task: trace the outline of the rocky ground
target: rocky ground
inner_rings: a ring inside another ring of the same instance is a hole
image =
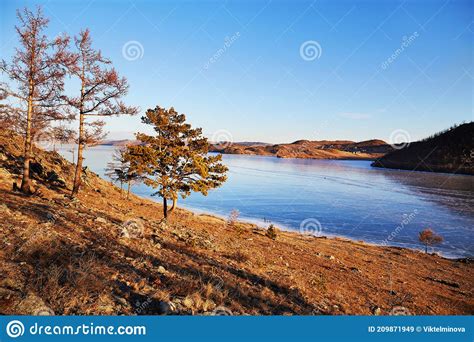
[[[469,260],[450,260],[437,256],[400,248],[382,247],[341,239],[320,238],[279,231],[275,240],[264,230],[250,224],[226,221],[209,215],[199,215],[178,209],[166,223],[162,219],[161,206],[153,201],[132,195],[127,199],[118,188],[88,171],[82,193],[73,201],[69,196],[74,166],[55,153],[36,150],[33,171],[37,193],[30,197],[13,191],[12,184],[20,178],[22,142],[20,138],[3,132],[0,136],[0,314],[109,314],[232,314],[236,315],[351,314],[377,315],[396,314],[440,315],[474,313],[473,286],[474,266]]]

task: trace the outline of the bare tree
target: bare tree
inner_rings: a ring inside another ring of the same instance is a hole
[[[9,84],[4,83],[0,84],[0,99],[14,99],[14,104],[3,105],[0,116],[3,123],[10,123],[13,130],[21,131],[25,137],[23,161],[23,175],[20,189],[26,194],[34,191],[30,178],[30,162],[33,156],[32,141],[36,134],[46,129],[53,120],[61,120],[69,118],[61,109],[61,98],[64,88],[65,67],[71,63],[72,55],[67,50],[69,39],[66,35],[50,40],[43,33],[48,24],[48,20],[44,16],[39,6],[35,12],[25,9],[16,13],[20,24],[16,28],[20,43],[10,63],[1,60],[0,69],[10,80]]]
[[[70,143],[76,140],[77,136],[77,132],[74,130],[63,125],[52,127],[48,130],[48,135],[50,138],[53,144],[53,149],[55,152],[56,148],[56,143],[59,142],[59,144],[65,144]]]
[[[3,130],[7,128],[10,133],[22,134],[24,130],[23,129],[20,124],[20,120],[17,119],[22,115],[22,111],[18,108],[14,107],[10,104],[0,103],[0,126]],[[3,92],[3,94],[0,94],[0,101],[5,100],[9,97]],[[0,85],[0,88],[7,87],[4,85]]]
[[[82,31],[75,38],[76,55],[75,64],[69,68],[71,74],[79,79],[80,83],[80,94],[76,97],[64,97],[69,105],[79,116],[78,146],[77,161],[72,196],[78,193],[82,180],[83,151],[86,146],[92,145],[105,138],[105,133],[103,129],[105,122],[101,120],[97,120],[90,122],[86,122],[86,118],[91,117],[106,117],[124,114],[133,115],[138,112],[138,108],[125,105],[120,99],[127,94],[129,87],[126,78],[119,76],[115,69],[106,67],[112,63],[103,57],[100,51],[93,49],[89,29]]]

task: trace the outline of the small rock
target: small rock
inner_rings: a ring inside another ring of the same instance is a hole
[[[50,212],[46,212],[45,217],[48,222],[54,223],[56,220],[56,218],[54,214]]]
[[[220,306],[218,307],[212,311],[210,315],[215,316],[233,316],[233,312],[229,309],[223,306]]]
[[[373,310],[373,314],[378,316],[379,315],[381,314],[381,309],[379,307],[375,307]]]
[[[169,315],[176,314],[177,310],[175,304],[172,302],[164,301],[160,301],[158,304],[158,313],[162,315]]]
[[[159,266],[157,272],[158,270],[158,273],[162,274],[166,274],[167,272],[167,271],[163,266]]]
[[[360,270],[356,267],[352,267],[350,268],[352,272],[356,273],[360,273]]]
[[[107,220],[101,217],[97,217],[95,220],[96,223],[105,223],[103,224],[107,223]]]
[[[122,297],[116,296],[114,296],[114,297],[119,304],[123,306],[128,306],[128,303],[126,299]]]
[[[53,310],[50,308],[45,306],[40,308],[39,308],[34,311],[33,314],[33,315],[38,316],[54,316],[55,314]]]
[[[16,308],[16,313],[20,314],[48,316],[54,315],[54,311],[46,305],[46,304],[42,299],[30,291],[25,298],[20,302]]]
[[[161,240],[160,237],[156,234],[152,234],[151,237],[151,239],[156,248],[161,248],[161,242],[160,244]]]
[[[164,230],[170,229],[169,228],[169,227],[166,221],[162,221],[160,222],[156,225],[159,229]]]
[[[2,212],[7,215],[11,213],[11,212],[6,204],[1,204],[0,207],[0,212]]]

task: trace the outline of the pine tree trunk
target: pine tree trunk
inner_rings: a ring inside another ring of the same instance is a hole
[[[163,214],[165,221],[167,218],[168,210],[167,205],[167,201],[166,197],[163,197]]]
[[[79,140],[77,156],[77,161],[74,179],[72,194],[72,196],[75,196],[78,192],[82,181],[81,177],[82,177],[83,152],[84,142],[84,118],[83,114],[80,114],[79,135]]]
[[[129,199],[130,190],[131,186],[131,182],[129,181],[128,180],[127,189],[127,199]]]
[[[172,206],[169,210],[170,213],[173,212],[177,205],[177,198],[173,198]]]
[[[32,187],[30,177],[30,162],[32,155],[32,145],[31,126],[33,110],[33,98],[32,100],[33,87],[30,81],[30,94],[28,100],[27,121],[25,139],[24,153],[23,172],[22,180],[21,185],[21,191],[24,193],[29,194],[33,193],[31,192]]]

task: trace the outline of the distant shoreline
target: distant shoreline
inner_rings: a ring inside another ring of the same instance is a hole
[[[274,156],[280,158],[312,159],[357,160],[374,160],[383,156],[393,150],[393,147],[384,141],[375,139],[366,141],[357,142],[345,140],[338,140],[330,141],[326,140],[318,141],[300,140],[287,144],[259,144],[253,145],[246,143],[235,143],[223,142],[211,145],[210,151],[225,154],[259,155]]]

